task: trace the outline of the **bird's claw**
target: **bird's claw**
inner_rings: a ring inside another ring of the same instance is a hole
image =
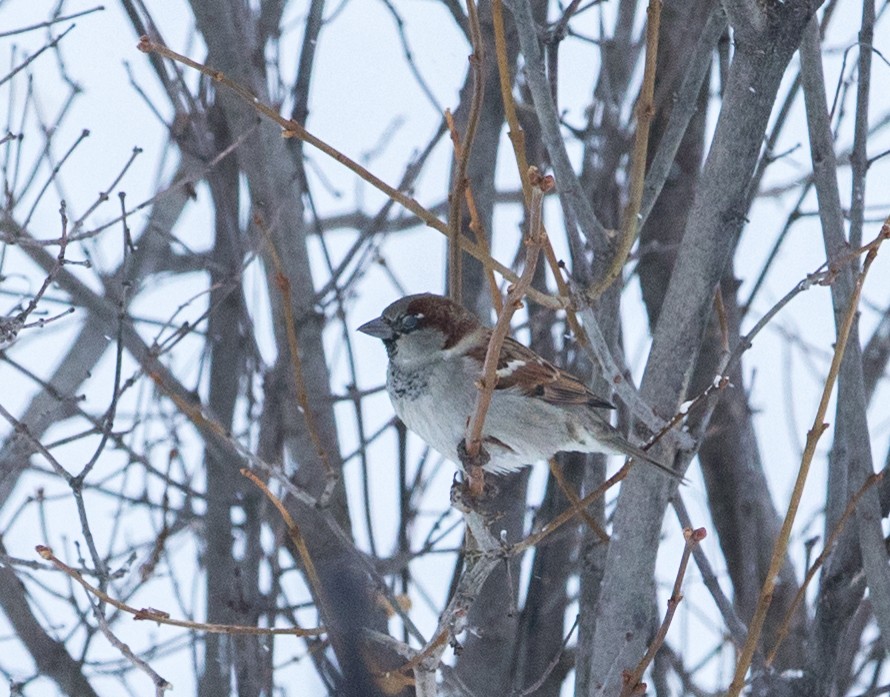
[[[490,460],[490,456],[481,445],[475,455],[470,454],[465,439],[462,439],[457,446],[457,453],[464,470],[467,476],[465,483],[468,492],[472,498],[479,499],[485,494],[484,467]]]

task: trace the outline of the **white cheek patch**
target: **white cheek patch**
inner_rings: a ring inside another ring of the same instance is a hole
[[[506,378],[513,374],[516,370],[520,369],[527,364],[527,361],[519,359],[513,359],[515,360],[508,361],[505,367],[496,371],[497,378]]]
[[[442,354],[445,359],[450,359],[456,357],[461,357],[466,355],[475,345],[478,339],[476,332],[473,332],[459,340],[459,341],[450,348],[446,349],[443,349]]]

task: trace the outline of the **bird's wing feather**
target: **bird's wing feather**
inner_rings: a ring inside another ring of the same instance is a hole
[[[614,405],[596,396],[582,381],[545,360],[530,349],[508,336],[503,345],[497,367],[498,380],[495,391],[512,391],[556,405],[582,405],[601,408],[613,409]],[[481,355],[476,357],[484,361],[484,353],[487,349],[487,341]]]

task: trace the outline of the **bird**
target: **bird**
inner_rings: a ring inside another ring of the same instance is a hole
[[[386,307],[380,316],[358,327],[359,332],[382,340],[388,355],[386,388],[396,414],[406,426],[436,451],[459,466],[468,422],[474,411],[483,365],[492,331],[472,313],[451,299],[430,292],[405,296]],[[562,451],[622,455],[651,464],[675,478],[682,476],[631,443],[596,410],[615,408],[612,404],[596,396],[581,380],[549,362],[530,349],[509,336],[503,343],[497,366],[497,381],[483,426],[482,446],[488,457],[482,470],[494,474],[507,474]]]

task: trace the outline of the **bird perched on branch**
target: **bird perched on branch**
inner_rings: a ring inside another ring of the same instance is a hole
[[[474,412],[480,378],[492,330],[481,323],[472,313],[446,297],[430,294],[408,295],[388,306],[379,317],[359,327],[359,331],[382,340],[388,353],[387,390],[396,413],[407,427],[445,457],[459,464],[469,418]],[[615,407],[594,395],[582,381],[553,365],[512,338],[506,339],[501,350],[496,373],[497,380],[482,431],[482,445],[489,458],[482,469],[494,473],[510,472],[563,451],[620,454],[655,465],[675,478],[681,476],[632,444],[596,410]]]

